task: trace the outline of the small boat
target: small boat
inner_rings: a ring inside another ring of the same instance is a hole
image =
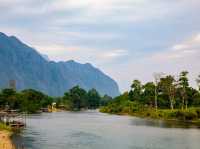
[[[17,121],[13,121],[9,123],[9,126],[13,129],[20,129],[25,127],[25,124],[23,122]]]

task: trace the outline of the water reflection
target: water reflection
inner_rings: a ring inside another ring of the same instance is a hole
[[[130,123],[130,124],[138,126],[149,126],[154,127],[169,128],[200,128],[200,126],[198,126],[192,123],[188,122],[184,122],[172,120],[163,120],[165,121],[161,120],[146,119],[140,118],[133,118]]]

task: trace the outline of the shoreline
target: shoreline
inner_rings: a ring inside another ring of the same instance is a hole
[[[115,113],[104,111],[101,109],[100,108],[99,112],[104,113],[105,113],[109,114],[114,115],[129,116],[143,119],[157,121],[162,120],[160,121],[169,122],[183,124],[185,124],[192,127],[199,128],[200,128],[200,119],[192,120],[182,120],[177,118],[171,117],[166,117],[154,116],[156,117],[149,115],[145,113],[150,111],[146,110],[148,111],[143,111],[142,113],[140,112],[134,112],[130,113],[126,112],[121,112]],[[161,109],[160,111],[162,111]],[[150,112],[152,112],[151,110]],[[158,113],[159,115],[159,112]]]
[[[11,136],[12,138],[13,132],[6,130],[0,130],[0,149],[16,149],[16,148],[13,142]]]

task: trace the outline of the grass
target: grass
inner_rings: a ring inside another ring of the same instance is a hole
[[[11,131],[11,127],[8,126],[0,122],[0,131],[3,130]]]
[[[126,106],[124,107],[116,110],[116,108],[108,107],[104,107],[100,109],[101,112],[106,113],[117,114],[124,115],[128,115],[140,117],[147,118],[155,119],[170,120],[174,120],[179,121],[196,123],[196,124],[200,125],[200,108],[188,108],[187,110],[175,109],[174,110],[168,109],[159,109],[156,111],[155,109],[151,108],[138,109],[127,107]],[[117,107],[119,108],[119,106]]]

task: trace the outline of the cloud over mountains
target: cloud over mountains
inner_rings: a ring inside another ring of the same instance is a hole
[[[41,53],[47,54],[49,58],[57,61],[64,60],[74,59],[84,63],[90,62],[99,67],[112,76],[119,82],[121,90],[125,90],[129,88],[129,84],[134,78],[138,78],[144,81],[150,79],[154,71],[176,72],[182,69],[188,69],[191,73],[193,79],[198,72],[199,43],[198,42],[200,30],[200,20],[198,15],[200,12],[200,0],[167,0],[169,1],[159,0],[152,1],[146,0],[103,0],[99,1],[95,0],[30,0],[0,0],[0,31],[7,33],[11,35],[15,35],[27,43],[34,46]]]

